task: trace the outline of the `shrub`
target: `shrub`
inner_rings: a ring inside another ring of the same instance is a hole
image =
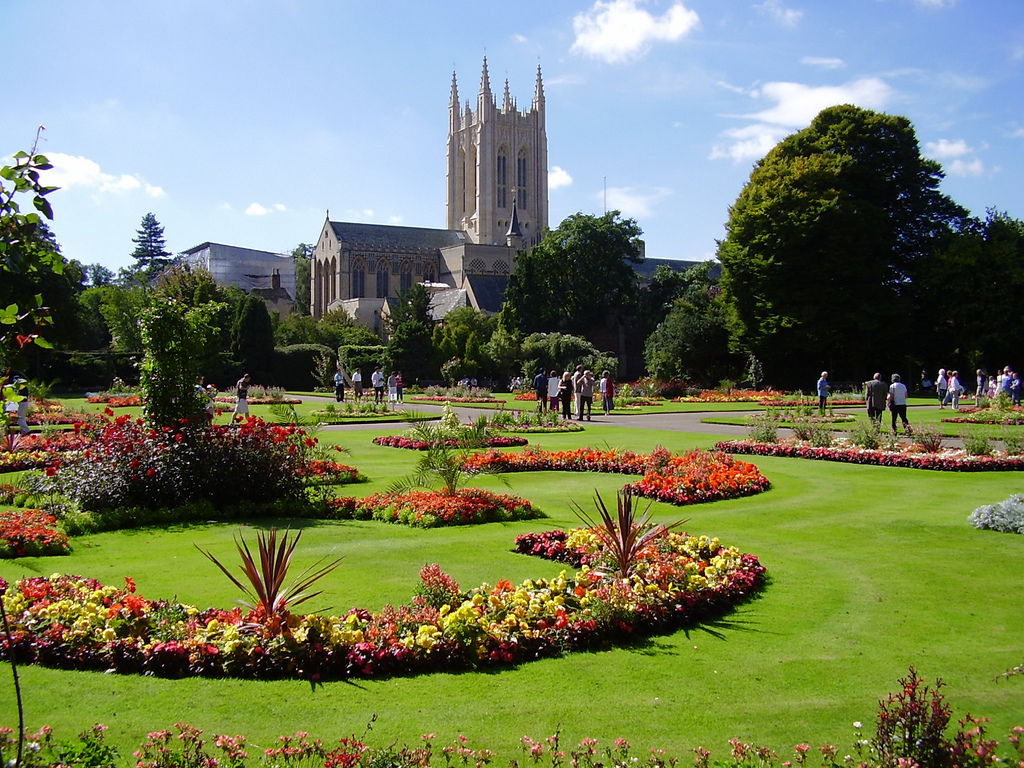
[[[275,348],[272,360],[271,373],[271,380],[287,390],[312,391],[319,383],[315,371],[317,358],[326,355],[330,361],[330,376],[333,376],[334,352],[328,347],[316,344],[297,344]]]
[[[869,418],[865,418],[856,421],[851,429],[850,435],[850,439],[853,444],[867,450],[876,450],[881,447],[883,436],[880,423],[876,422]]]
[[[811,424],[812,428],[809,440],[812,446],[824,448],[830,447],[835,443],[829,422],[822,419],[812,419]]]
[[[1012,428],[1003,428],[1002,438],[1005,450],[1007,454],[1015,456],[1024,454],[1024,433],[1020,430]]]
[[[975,528],[992,530],[1011,533],[1024,533],[1024,495],[1016,494],[999,503],[979,507],[972,512],[968,519]]]
[[[96,427],[85,427],[82,433],[93,439],[88,449],[57,462],[46,471],[50,478],[42,491],[59,494],[78,503],[83,509],[101,513],[129,507],[152,509],[178,506],[205,499],[216,506],[231,506],[248,501],[264,503],[280,500],[304,500],[309,464],[316,459],[316,441],[296,426],[273,425],[253,417],[241,425],[211,427],[190,432],[170,427],[148,428],[142,420],[123,416]]]
[[[951,708],[939,691],[943,682],[938,679],[934,689],[927,687],[911,665],[907,678],[899,679],[903,689],[880,703],[876,734],[870,745],[881,767],[892,767],[914,763],[920,768],[950,768],[950,745],[944,734],[950,720]]]
[[[751,440],[762,443],[774,443],[778,441],[779,416],[770,409],[762,413],[747,417],[746,424],[748,431],[748,435]]]
[[[970,431],[961,432],[961,437],[964,450],[971,456],[988,456],[992,454],[992,447],[990,438],[986,435]]]
[[[921,447],[923,451],[930,453],[937,453],[942,449],[943,443],[943,436],[940,430],[930,424],[922,424],[915,429],[914,434],[915,440]]]

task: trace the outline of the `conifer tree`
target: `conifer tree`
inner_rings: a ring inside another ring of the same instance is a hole
[[[167,250],[164,235],[164,228],[158,221],[153,213],[149,212],[143,218],[136,237],[131,240],[137,245],[131,255],[136,261],[137,270],[148,278],[152,278],[161,271],[171,262],[172,254]]]

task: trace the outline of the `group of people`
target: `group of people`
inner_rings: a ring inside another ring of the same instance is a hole
[[[560,375],[553,369],[548,375],[541,369],[534,378],[533,384],[538,404],[538,412],[546,409],[556,413],[561,405],[562,420],[591,420],[595,394],[600,397],[604,415],[608,416],[613,408],[614,394],[614,384],[607,370],[603,371],[601,379],[596,381],[593,373],[579,364],[574,372],[566,371]]]
[[[865,399],[869,418],[880,425],[885,410],[889,410],[891,414],[891,430],[893,434],[897,434],[897,420],[902,423],[905,434],[912,434],[912,430],[907,417],[907,407],[908,389],[901,381],[900,375],[896,373],[892,374],[889,385],[884,382],[881,373],[876,372],[871,380],[865,383]]]
[[[370,381],[375,403],[380,404],[385,402],[385,385],[387,388],[387,402],[404,402],[404,382],[400,371],[394,371],[386,379],[381,369],[378,365],[371,374]],[[333,377],[336,402],[345,402],[346,378],[339,367]],[[361,368],[356,368],[351,375],[353,391],[356,402],[361,401],[364,391]]]
[[[994,375],[990,375],[980,368],[976,370],[975,403],[980,402],[982,398],[995,398],[1000,392],[1005,392],[1014,405],[1020,405],[1023,390],[1020,374],[1009,366],[1005,366]],[[960,379],[959,372],[955,370],[940,368],[934,384],[940,410],[950,405],[953,410],[958,410],[961,397],[966,396],[966,389]],[[922,371],[922,387],[927,390],[933,386],[926,372]]]

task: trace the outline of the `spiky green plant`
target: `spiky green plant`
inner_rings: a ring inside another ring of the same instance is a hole
[[[248,585],[234,576],[213,554],[196,545],[197,549],[217,566],[249,599],[239,601],[255,611],[269,624],[273,620],[282,621],[288,618],[289,609],[320,595],[321,591],[311,593],[306,591],[317,581],[335,569],[343,558],[336,559],[322,566],[326,556],[307,568],[286,587],[285,583],[295,549],[301,537],[300,530],[289,543],[290,529],[286,529],[278,542],[278,529],[274,526],[269,532],[257,531],[258,559],[253,554],[240,534],[234,541],[242,560],[241,568]]]
[[[601,541],[607,558],[611,564],[609,575],[624,579],[629,578],[637,568],[642,553],[653,541],[686,522],[686,520],[652,526],[650,522],[650,501],[638,519],[634,507],[632,490],[627,486],[617,491],[617,514],[613,516],[600,495],[596,490],[594,500],[600,521],[595,521],[577,502],[571,502],[575,513],[587,526],[595,530]]]

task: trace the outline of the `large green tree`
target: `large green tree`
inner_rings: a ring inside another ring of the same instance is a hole
[[[930,320],[922,345],[921,359],[934,367],[944,364],[961,370],[981,368],[992,371],[1007,364],[1020,366],[1020,351],[1024,344],[1024,326],[1021,322],[1021,297],[1024,293],[1024,221],[1012,218],[1007,213],[989,210],[984,220],[973,218],[966,222],[961,231],[939,250],[918,279],[920,314]]]
[[[236,361],[241,364],[245,372],[250,374],[254,383],[266,385],[270,383],[274,349],[274,337],[271,319],[264,301],[256,296],[248,295],[239,307],[231,329],[231,351]]]
[[[136,245],[131,255],[135,260],[134,269],[128,271],[139,275],[148,280],[156,276],[172,262],[172,254],[167,250],[163,227],[158,221],[153,213],[149,212],[143,217],[135,238],[131,239]]]
[[[295,273],[295,312],[301,315],[309,315],[311,300],[311,275],[312,257],[316,246],[300,242],[291,252],[294,259]]]
[[[505,296],[503,324],[525,334],[548,331],[560,331],[583,336],[604,324],[609,310],[634,307],[637,295],[638,281],[632,265],[642,261],[641,229],[633,219],[621,219],[618,210],[599,216],[576,213],[564,220],[556,229],[549,231],[537,246],[517,255],[515,270],[510,277]]]
[[[736,347],[763,360],[767,380],[781,386],[802,382],[823,366],[833,371],[833,378],[859,379],[883,361],[905,361],[919,332],[914,323],[914,282],[929,256],[950,236],[952,226],[965,213],[937,189],[943,174],[938,164],[921,156],[914,129],[907,119],[846,105],[824,109],[807,128],[784,139],[757,164],[729,214],[726,238],[719,243],[718,255],[723,267],[722,287],[731,316],[731,331]]]
[[[692,267],[680,276],[686,287],[682,291],[682,295],[673,302],[666,316],[646,341],[644,357],[647,368],[655,378],[667,381],[680,379],[707,385],[717,385],[719,381],[734,374],[739,365],[736,356],[730,353],[726,311],[717,283],[710,276],[711,262]]]
[[[385,357],[385,365],[389,371],[400,371],[403,375],[403,381],[409,384],[424,378],[434,378],[437,374],[436,353],[432,338],[434,323],[430,313],[430,293],[423,284],[416,284],[392,306],[392,312],[389,324],[389,337]]]

